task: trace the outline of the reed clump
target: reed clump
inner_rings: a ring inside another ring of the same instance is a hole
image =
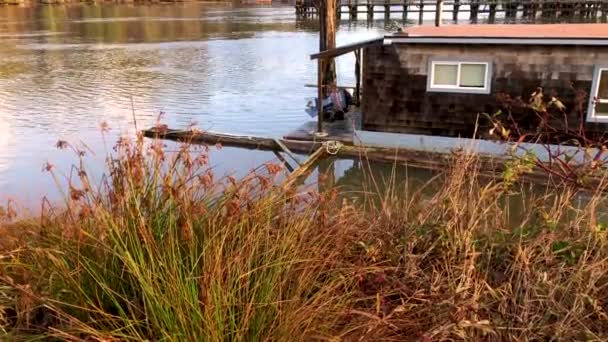
[[[2,241],[0,253],[0,334],[12,340],[40,339],[113,341],[142,340],[196,341],[251,340],[531,340],[604,340],[608,338],[608,230],[602,214],[605,202],[603,181],[595,193],[582,193],[570,185],[548,184],[541,193],[525,193],[511,177],[506,184],[500,177],[482,179],[475,155],[456,155],[451,166],[423,188],[405,189],[393,184],[387,192],[367,191],[361,202],[353,203],[336,188],[321,192],[277,187],[275,178],[281,171],[277,165],[267,164],[242,179],[216,178],[208,164],[208,147],[195,148],[187,143],[169,154],[159,140],[147,144],[140,136],[134,142],[121,138],[108,162],[107,178],[95,184],[80,162],[68,180],[63,210],[45,206],[40,217],[14,221],[10,206],[3,208]],[[47,168],[55,178],[59,176],[49,164]],[[57,147],[70,148],[63,141]]]

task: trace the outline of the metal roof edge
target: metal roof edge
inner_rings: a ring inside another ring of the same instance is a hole
[[[326,58],[335,57],[351,52],[357,49],[365,47],[383,43],[385,38],[381,36],[375,38],[356,42],[349,44],[344,45],[331,49],[323,51],[310,55],[311,60],[322,58]]]
[[[510,45],[550,45],[563,46],[568,45],[577,46],[608,46],[608,38],[561,38],[519,37],[515,38],[475,37],[436,36],[413,36],[385,35],[384,40],[390,44],[396,43],[399,44],[406,44],[410,43],[415,44],[471,44]]]

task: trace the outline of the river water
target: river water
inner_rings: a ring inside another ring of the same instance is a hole
[[[278,137],[310,120],[303,109],[308,98],[314,97],[316,90],[303,85],[316,83],[316,66],[308,56],[319,50],[316,20],[297,20],[292,6],[241,7],[192,3],[166,5],[97,5],[0,7],[0,201],[9,197],[23,203],[36,203],[42,195],[57,193],[53,178],[42,171],[44,163],[51,162],[57,171],[69,175],[70,166],[76,159],[73,153],[54,147],[59,139],[75,144],[86,144],[92,169],[101,169],[106,151],[119,135],[134,133],[136,123],[139,129],[153,125],[161,111],[165,124],[180,128],[195,123],[202,129],[231,133]],[[212,155],[211,162],[220,172],[243,174],[267,160],[276,159],[271,153],[225,148]],[[337,39],[342,44],[379,36],[397,27],[396,23],[381,19],[376,21],[341,22]],[[340,84],[352,84],[354,80],[354,57],[346,56],[337,61]],[[99,127],[103,121],[113,129],[104,142]]]
[[[162,111],[162,120],[171,127],[182,128],[194,122],[199,128],[221,132],[278,137],[310,120],[303,109],[308,98],[314,97],[316,89],[303,86],[316,82],[316,66],[308,56],[318,50],[318,33],[316,20],[296,20],[293,6],[241,7],[195,3],[180,3],[168,5],[82,5],[15,7],[0,7],[0,202],[9,197],[23,203],[36,203],[42,195],[57,193],[53,179],[41,170],[46,162],[52,163],[57,171],[69,174],[70,166],[76,159],[73,153],[55,148],[57,140],[65,140],[75,144],[86,144],[92,169],[101,170],[106,149],[122,134],[132,134],[135,130],[151,126]],[[338,45],[379,36],[404,24],[400,14],[394,14],[400,18],[352,21],[341,19],[337,37]],[[276,159],[272,153],[225,148],[212,155],[212,164],[221,172],[243,174],[267,160]],[[338,59],[339,84],[354,84],[354,57],[349,55]],[[104,121],[113,129],[104,142],[99,128]],[[348,161],[336,167],[338,176],[353,164]]]

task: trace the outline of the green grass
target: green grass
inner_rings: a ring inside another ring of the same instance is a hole
[[[300,192],[275,186],[276,165],[266,165],[243,179],[215,179],[207,164],[207,153],[204,147],[194,152],[186,143],[177,153],[165,154],[159,141],[146,145],[140,136],[135,142],[121,141],[108,165],[106,180],[94,186],[81,166],[70,179],[62,209],[46,210],[40,218],[22,218],[16,223],[5,207],[0,248],[0,333],[8,340],[187,341],[337,340],[546,340],[604,340],[608,338],[608,233],[599,217],[605,201],[602,186],[581,205],[573,206],[580,193],[561,184],[547,185],[544,194],[531,194],[520,191],[512,180],[481,178],[475,156],[460,155],[429,187],[435,189],[432,195],[422,189],[402,189],[393,181],[389,192],[368,191],[358,205],[342,200],[338,188],[321,193]],[[522,202],[514,220],[507,198]]]

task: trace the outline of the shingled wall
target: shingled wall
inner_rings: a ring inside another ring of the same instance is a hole
[[[565,104],[570,115],[568,124],[576,128],[581,120],[575,112],[575,90],[580,89],[590,93],[594,67],[598,64],[608,65],[608,47],[476,45],[394,44],[386,46],[369,47],[364,50],[363,63],[363,90],[362,117],[363,129],[377,131],[413,133],[454,136],[473,136],[479,112],[493,113],[501,108],[496,95],[502,92],[514,97],[520,96],[527,101],[537,87],[542,87],[545,96],[557,96]],[[491,94],[432,93],[426,91],[429,59],[457,59],[488,61],[493,63]],[[521,118],[523,126],[536,124],[532,118]],[[593,130],[604,130],[603,125],[586,125]],[[486,130],[488,122],[480,119],[481,130]],[[585,112],[589,100],[585,98]]]

